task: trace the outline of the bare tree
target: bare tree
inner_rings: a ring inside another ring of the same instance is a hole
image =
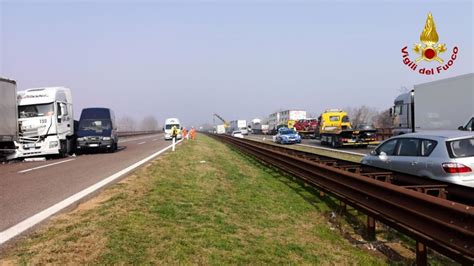
[[[135,131],[136,129],[136,122],[133,118],[128,116],[125,116],[118,119],[118,131]]]
[[[392,118],[390,115],[390,108],[379,113],[375,118],[374,124],[376,128],[391,128],[393,127],[393,123]]]
[[[158,121],[157,120],[154,116],[150,115],[145,117],[144,118],[141,122],[140,127],[139,129],[143,131],[155,131],[159,129]]]
[[[375,108],[366,106],[367,105],[363,105],[359,107],[350,107],[345,109],[350,119],[352,124],[354,127],[360,124],[372,124],[375,122],[374,119],[378,114],[378,112]]]

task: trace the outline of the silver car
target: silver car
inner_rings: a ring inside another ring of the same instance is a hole
[[[417,133],[407,134],[391,138],[382,143],[373,151],[362,159],[361,163],[367,165],[373,166],[390,170],[448,182],[470,187],[474,187],[474,132],[462,131],[429,131]]]

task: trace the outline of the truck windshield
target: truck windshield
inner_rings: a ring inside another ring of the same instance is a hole
[[[54,104],[51,103],[47,104],[27,105],[19,106],[18,108],[18,112],[19,118],[27,118],[34,117],[49,116],[53,115],[54,111],[53,105]]]
[[[172,129],[173,126],[176,126],[179,130],[179,124],[167,124],[165,127],[166,130],[168,130]]]
[[[110,130],[111,128],[111,124],[110,120],[104,119],[84,119],[80,121],[79,126],[79,130],[88,130],[93,131],[100,132],[104,130]]]

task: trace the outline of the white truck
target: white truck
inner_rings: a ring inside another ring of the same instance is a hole
[[[257,118],[256,118],[252,120],[248,127],[251,134],[268,134],[268,131],[269,125],[264,123],[261,119]]]
[[[226,130],[225,125],[223,124],[219,124],[221,125],[217,125],[216,128],[216,134],[225,134]]]
[[[394,106],[391,112],[394,124],[393,134],[396,135],[412,132],[414,126],[414,131],[433,130],[445,130],[468,129],[473,127],[468,124],[474,117],[474,73],[468,74],[421,84],[415,85],[413,91],[399,95],[394,102]]]
[[[18,139],[18,119],[17,96],[16,81],[0,77],[0,160],[4,160],[13,155],[16,151],[15,143]]]
[[[163,131],[164,129],[165,135],[165,140],[172,140],[173,138],[172,133],[173,127],[176,127],[178,129],[178,133],[176,137],[176,140],[182,139],[181,126],[180,122],[178,118],[167,118],[165,121]]]
[[[16,142],[16,152],[14,157],[19,158],[44,155],[57,155],[63,157],[72,152],[74,143],[74,122],[72,98],[70,89],[63,87],[43,87],[28,89],[18,93],[18,117],[19,137]]]
[[[278,128],[283,127],[293,128],[293,126],[298,120],[307,118],[307,114],[305,110],[283,110],[285,111],[281,111],[273,113],[269,116],[268,123],[269,127],[268,130],[270,134],[276,134]]]
[[[262,128],[262,123],[261,119],[257,118],[253,118],[255,119],[252,119],[248,126],[249,132],[249,133],[256,134],[261,134]]]
[[[247,124],[246,120],[232,120],[234,121],[230,121],[230,133],[232,133],[232,131],[239,131],[244,135],[248,135],[248,131]]]

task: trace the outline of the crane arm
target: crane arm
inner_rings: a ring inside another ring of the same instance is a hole
[[[214,114],[215,118],[216,117],[223,122],[225,127],[228,127],[229,125],[229,123],[219,115],[215,113]]]

